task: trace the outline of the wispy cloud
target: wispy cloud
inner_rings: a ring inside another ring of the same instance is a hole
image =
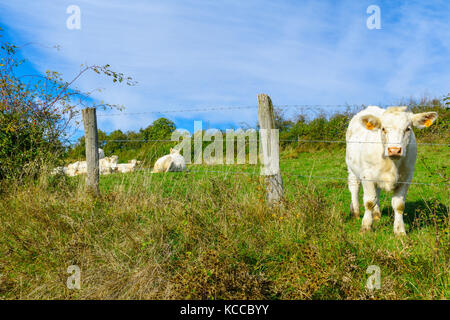
[[[181,2],[161,1],[49,1],[1,1],[2,23],[7,25],[16,39],[25,42],[32,41],[48,45],[58,44],[63,48],[59,52],[38,46],[27,48],[25,53],[38,70],[57,69],[69,76],[76,73],[81,63],[109,64],[119,71],[133,76],[139,83],[136,87],[118,86],[97,77],[85,77],[79,83],[80,88],[86,90],[98,87],[106,88],[94,97],[112,103],[124,104],[129,112],[231,105],[256,105],[256,95],[262,92],[269,93],[276,104],[294,104],[395,103],[403,97],[446,94],[450,80],[450,32],[448,20],[450,9],[448,1],[407,2],[377,1],[381,9],[382,30],[370,30],[366,29],[366,9],[372,1],[279,1],[198,1],[190,0]],[[176,115],[176,120],[196,116],[210,121],[212,126],[243,122],[255,124],[256,112],[249,110],[244,112],[233,111],[183,115]],[[100,126],[108,130],[115,128],[134,129],[147,125],[159,115],[125,116],[100,119]],[[82,30],[70,30],[66,29],[67,8],[71,3],[81,7]]]

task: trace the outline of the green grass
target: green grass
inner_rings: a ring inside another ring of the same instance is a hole
[[[84,194],[83,178],[46,178],[35,184],[11,187],[0,195],[0,297],[7,299],[23,298],[102,299],[190,299],[442,299],[450,299],[449,280],[450,245],[449,236],[449,195],[448,180],[449,147],[421,145],[413,181],[431,183],[438,185],[411,185],[405,209],[407,236],[400,238],[393,235],[393,214],[390,205],[390,194],[381,193],[382,219],[375,224],[372,232],[360,233],[360,221],[349,217],[349,193],[345,181],[346,172],[343,148],[307,152],[291,149],[283,152],[281,163],[285,193],[285,204],[279,208],[268,208],[264,201],[264,185],[257,166],[246,165],[226,166],[189,166],[187,173],[152,174],[147,171],[101,176],[101,196],[95,200]],[[381,268],[381,289],[372,292],[364,288],[369,275],[365,272],[370,264]],[[81,267],[81,290],[66,289],[67,267],[73,263]]]

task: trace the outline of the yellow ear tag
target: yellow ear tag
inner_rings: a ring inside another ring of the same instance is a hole
[[[370,130],[373,130],[375,127],[372,123],[368,122],[366,122],[366,128]]]
[[[432,125],[432,121],[429,119],[428,119],[424,122],[424,126],[427,127],[431,126]]]

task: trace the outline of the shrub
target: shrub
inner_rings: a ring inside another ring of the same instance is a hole
[[[56,107],[56,102],[48,103],[56,99],[53,94],[45,91],[37,84],[33,86],[25,83],[14,73],[14,69],[18,68],[23,61],[18,61],[16,55],[17,47],[8,43],[1,42],[1,50],[3,54],[0,65],[0,92],[2,96],[0,103],[0,179],[9,178],[21,178],[25,175],[35,175],[44,163],[55,159],[64,149],[60,139],[65,123],[63,119],[65,111],[62,107]],[[57,77],[57,75],[48,74],[48,78]]]
[[[1,53],[0,68],[0,180],[7,178],[21,180],[26,177],[36,177],[44,168],[55,165],[65,150],[64,142],[68,127],[72,120],[77,114],[76,107],[85,105],[91,101],[89,94],[70,87],[75,81],[88,71],[92,71],[112,77],[114,82],[125,82],[130,85],[134,84],[131,78],[111,70],[109,65],[101,66],[82,65],[79,73],[72,81],[64,81],[62,77],[58,72],[47,70],[45,75],[21,75],[21,67],[26,61],[19,58],[20,48],[3,40],[0,28],[0,49]],[[101,102],[100,104],[90,103],[92,107],[121,107]]]

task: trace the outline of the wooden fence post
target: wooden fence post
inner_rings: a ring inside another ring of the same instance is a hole
[[[262,158],[263,167],[261,171],[261,175],[265,176],[267,196],[267,201],[269,205],[279,204],[283,197],[283,186],[279,163],[279,135],[278,131],[275,127],[275,123],[272,102],[269,96],[265,94],[258,94],[258,118],[260,129],[260,154]]]
[[[97,129],[96,108],[87,108],[82,110],[82,113],[84,125],[85,136],[86,156],[87,170],[86,187],[88,192],[94,195],[99,195],[99,165],[98,142],[98,133]]]

